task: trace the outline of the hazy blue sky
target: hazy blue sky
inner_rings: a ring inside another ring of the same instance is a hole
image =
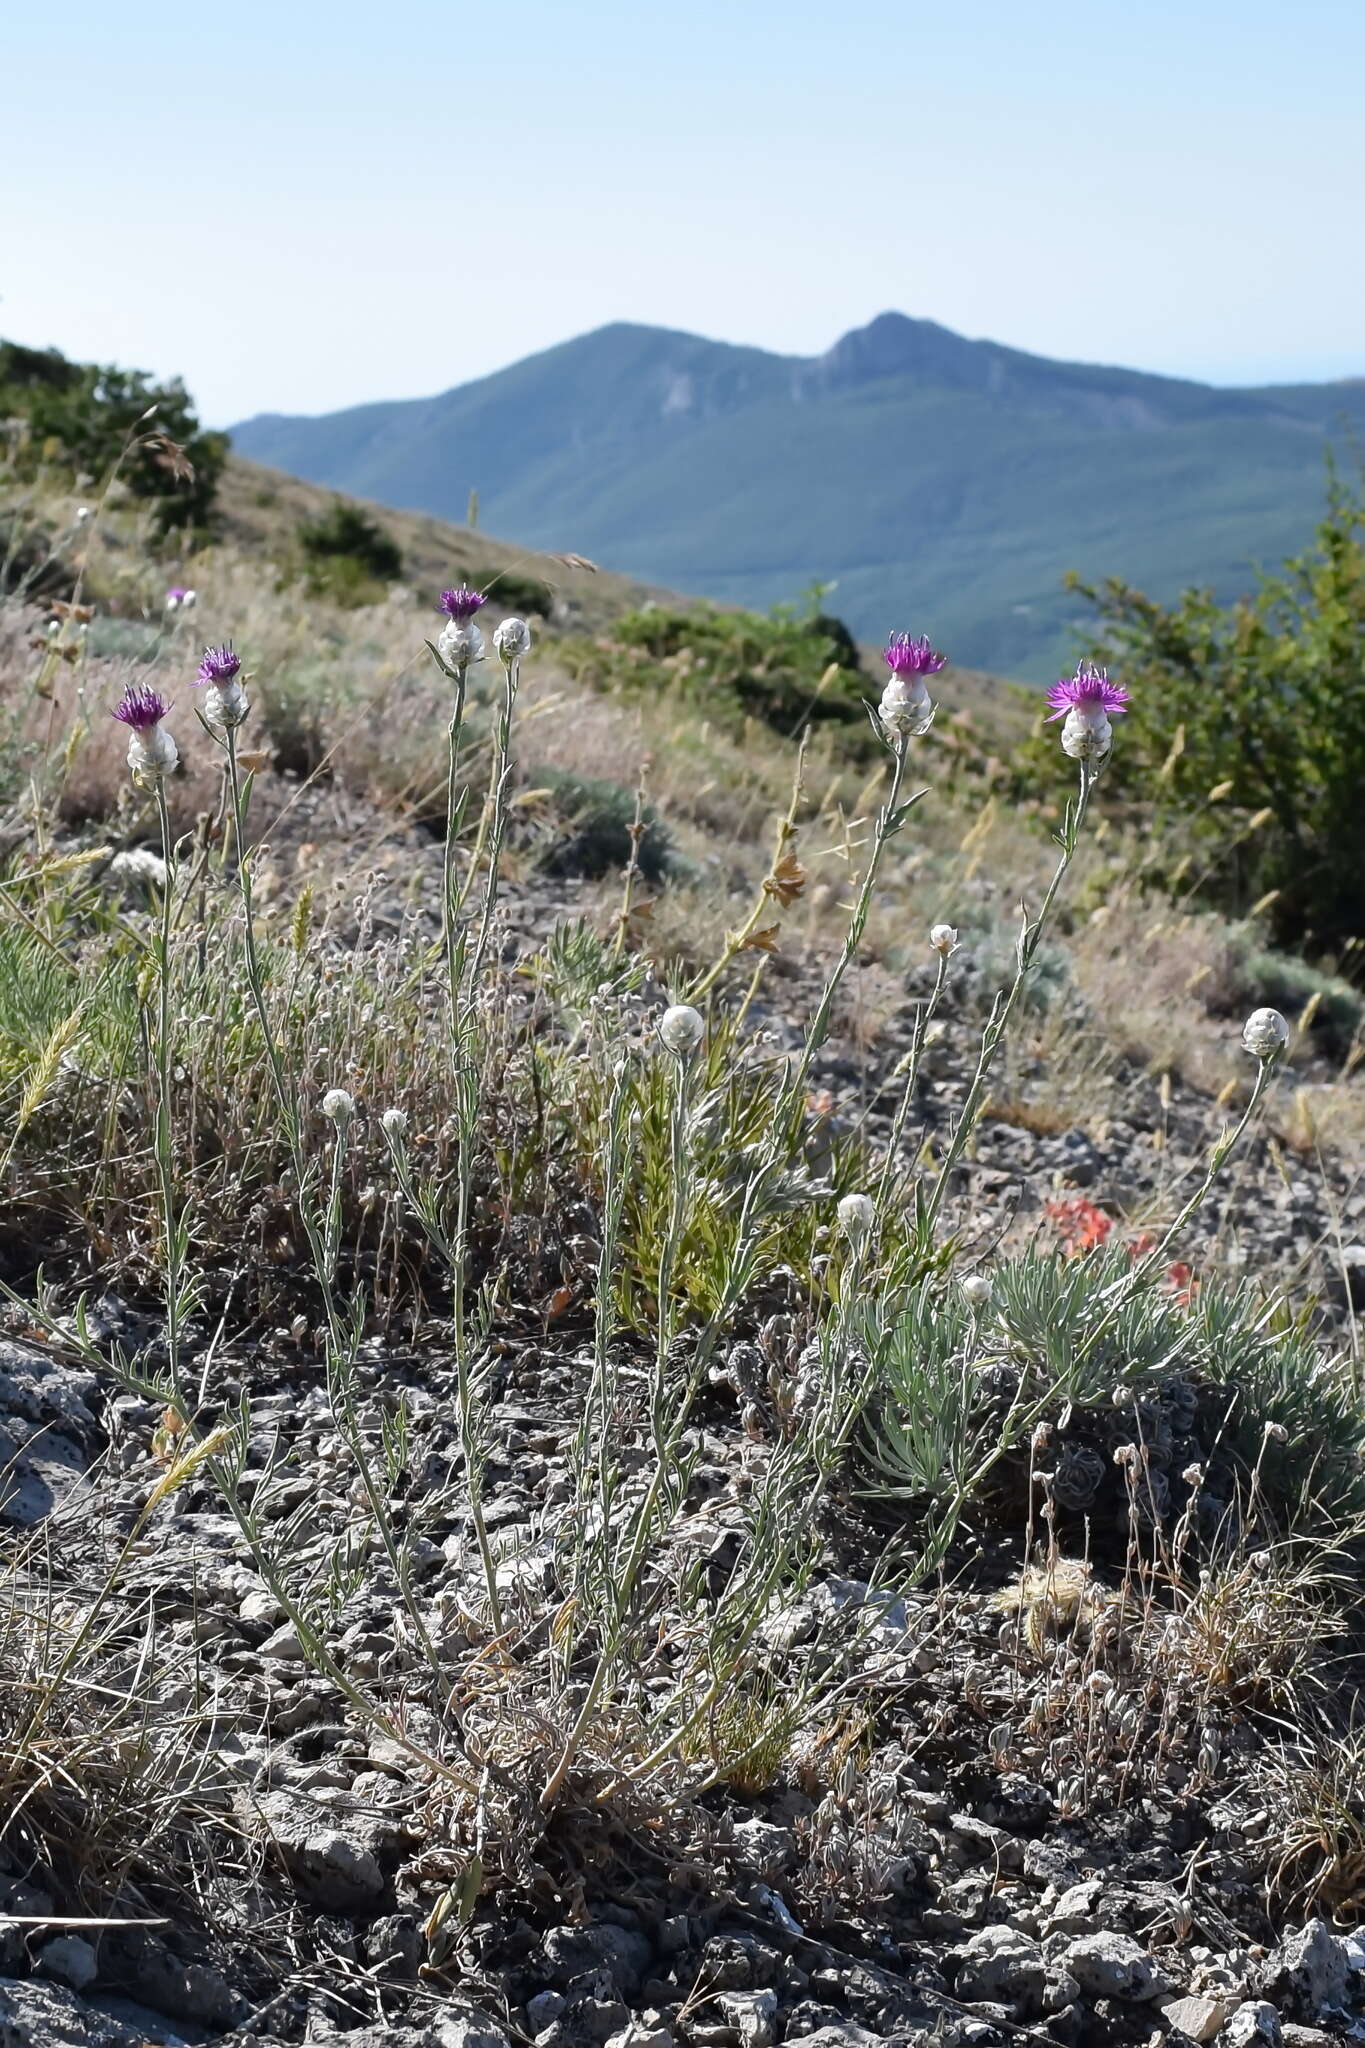
[[[185,376],[210,421],[436,391],[611,319],[630,318],[806,354],[891,306],[1031,350],[1234,382],[1365,374],[1365,6],[1358,0],[834,0],[687,0],[503,0],[500,6],[239,0],[224,6],[70,0],[11,10],[0,60],[0,335]]]

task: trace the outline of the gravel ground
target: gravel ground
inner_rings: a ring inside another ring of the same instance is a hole
[[[905,1598],[877,1584],[888,1531],[874,1516],[831,1519],[813,1583],[774,1624],[774,1654],[800,1662],[855,1627],[881,1704],[875,1746],[830,1786],[787,1773],[773,1790],[707,1793],[673,1834],[575,1811],[544,1831],[524,1868],[502,1870],[446,1956],[423,1927],[461,1867],[444,1829],[441,1787],[398,1740],[368,1730],[329,1681],[314,1674],[211,1484],[185,1483],[142,1530],[138,1518],[166,1468],[156,1455],[161,1409],[20,1327],[0,1342],[0,1516],[41,1538],[12,1579],[13,1598],[82,1610],[123,1542],[121,1655],[131,1670],[153,1624],[162,1707],[208,1715],[216,1733],[193,1788],[195,1893],[164,1925],[119,1929],[61,1926],[60,1873],[0,1854],[0,2045],[346,2041],[350,2048],[671,2048],[1052,2043],[1283,2044],[1365,2039],[1365,1936],[1266,1909],[1273,1825],[1244,1766],[1251,1721],[1209,1713],[1174,1728],[1140,1700],[1127,1754],[1160,1736],[1170,1750],[1164,1775],[1100,1762],[1081,1814],[1062,1793],[1087,1750],[1061,1643],[1031,1658],[999,1597],[1021,1565],[1018,1532],[984,1540],[969,1568]],[[1081,1194],[1120,1220],[1179,1204],[1222,1114],[1189,1096],[1164,1109],[1151,1082],[1133,1074],[1099,1133],[988,1122],[956,1192],[953,1225],[982,1247],[1050,1228],[1042,1203]],[[524,1645],[542,1632],[570,1502],[565,1441],[588,1367],[581,1333],[504,1344],[492,1390],[493,1450],[486,1483],[503,1597]],[[1344,1162],[1290,1159],[1255,1139],[1181,1251],[1194,1268],[1280,1276],[1337,1337],[1348,1332],[1354,1274],[1365,1276],[1365,1194]],[[402,1393],[411,1423],[404,1486],[429,1506],[414,1564],[426,1627],[453,1660],[476,1651],[481,1597],[455,1423],[454,1365],[436,1333],[416,1356],[369,1344],[359,1370],[361,1428],[376,1445]],[[210,1401],[251,1393],[253,1431],[245,1491],[276,1475],[269,1507],[304,1555],[329,1553],[361,1515],[315,1359],[264,1337],[216,1360]],[[733,1358],[694,1420],[694,1473],[675,1541],[719,1558],[768,1449],[742,1422],[743,1358]],[[417,1652],[384,1560],[371,1554],[334,1604],[328,1643],[344,1669],[395,1702],[414,1741],[439,1740],[416,1696]],[[874,1135],[887,1129],[895,1096],[883,1082],[908,1042],[916,987],[867,1056],[834,1039],[814,1075],[834,1129],[865,1117]],[[969,1079],[978,1013],[967,1001],[930,1050],[922,1107],[929,1133],[943,1130]],[[809,1007],[810,973],[796,973],[758,1022],[779,1058]],[[567,893],[508,890],[508,951],[541,934]],[[95,1308],[96,1339],[135,1341],[144,1328],[134,1307],[110,1293]],[[1201,1452],[1199,1416],[1179,1424]]]

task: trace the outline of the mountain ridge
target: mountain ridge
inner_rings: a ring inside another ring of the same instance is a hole
[[[843,336],[818,357],[791,356],[638,323],[616,321],[429,398],[377,401],[319,416],[259,414],[231,429],[238,452],[325,485],[444,517],[460,516],[474,486],[489,522],[537,547],[574,547],[630,574],[729,602],[768,605],[835,578],[838,608],[869,638],[914,612],[975,665],[1040,676],[1066,653],[1084,610],[1060,585],[1065,572],[1121,575],[1165,597],[1185,582],[1209,583],[1225,598],[1250,583],[1253,568],[1303,545],[1322,501],[1325,449],[1335,413],[1365,426],[1365,379],[1315,386],[1220,387],[1112,366],[1063,362],[959,335],[935,322],[889,311]]]

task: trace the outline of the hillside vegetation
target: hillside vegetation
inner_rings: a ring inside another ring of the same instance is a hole
[[[171,532],[116,459],[101,475],[19,422],[0,481],[0,2038],[86,2048],[344,2042],[347,2048],[1037,2048],[1270,2047],[1350,2037],[1365,1973],[1365,1741],[1362,1008],[1353,983],[1198,898],[1176,848],[1214,798],[1158,809],[1156,656],[1134,645],[1123,681],[1078,667],[1046,727],[1036,696],[964,670],[914,616],[883,651],[851,636],[824,592],[777,615],[715,608],[601,572],[571,546],[546,557],[229,460],[205,522]],[[1340,663],[1355,513],[1344,499],[1306,577],[1256,615],[1312,669]],[[1261,654],[1245,673],[1277,708]]]
[[[1119,369],[1048,361],[889,313],[814,359],[794,359],[642,326],[613,325],[428,400],[370,404],[313,419],[262,415],[232,429],[240,454],[385,503],[461,518],[473,488],[491,525],[546,549],[574,546],[630,573],[690,592],[757,608],[794,600],[811,583],[837,581],[835,604],[860,637],[879,639],[902,616],[932,615],[965,664],[1042,680],[1066,665],[1085,609],[1062,586],[1069,570],[1094,583],[1113,574],[1165,601],[1193,583],[1226,600],[1249,589],[1252,570],[1292,553],[1323,508],[1328,442],[1347,448],[1365,418],[1365,383],[1231,391]]]

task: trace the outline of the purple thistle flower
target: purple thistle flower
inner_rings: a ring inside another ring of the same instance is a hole
[[[187,596],[188,592],[184,587],[172,586],[167,590],[166,595],[167,602],[173,601],[179,603]]]
[[[139,733],[148,731],[157,725],[171,709],[170,703],[150,688],[134,686],[128,688],[110,715]]]
[[[1110,682],[1106,671],[1088,660],[1082,660],[1074,676],[1058,680],[1047,692],[1047,701],[1052,708],[1048,723],[1063,718],[1072,710],[1090,714],[1123,715],[1129,707],[1129,693],[1125,685]]]
[[[454,589],[446,590],[440,594],[439,607],[453,620],[468,621],[487,602],[486,597],[482,593],[463,585]]]
[[[904,633],[892,633],[885,651],[885,661],[892,673],[899,677],[928,675],[937,673],[946,665],[947,656],[934,650],[927,636],[913,637]]]
[[[233,680],[242,668],[240,659],[229,643],[219,647],[206,647],[195,678],[196,685],[204,686],[220,686]]]

